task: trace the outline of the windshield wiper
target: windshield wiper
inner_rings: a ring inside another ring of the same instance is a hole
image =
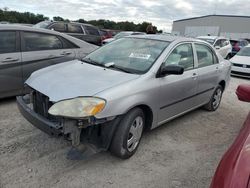
[[[113,63],[106,63],[104,66],[107,68],[111,68],[124,72],[133,74],[134,73],[124,68],[116,66],[115,63],[111,62]]]
[[[80,60],[90,64],[99,66],[104,67],[106,66],[93,60],[89,58],[84,58]]]

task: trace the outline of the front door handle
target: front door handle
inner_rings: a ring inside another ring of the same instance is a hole
[[[19,60],[18,58],[7,58],[5,59],[1,62],[6,63],[15,62]]]
[[[193,79],[196,80],[198,75],[196,74],[198,73],[193,73],[192,76]]]

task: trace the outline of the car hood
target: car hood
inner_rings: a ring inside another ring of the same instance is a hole
[[[62,100],[73,98],[81,96],[93,96],[98,93],[110,88],[126,82],[130,81],[139,77],[139,75],[131,74],[126,73],[110,69],[106,69],[101,67],[85,63],[78,60],[74,60],[65,63],[59,64],[42,69],[34,72],[26,82],[27,85],[36,90],[49,97],[50,101],[56,102]]]
[[[250,57],[248,56],[240,56],[236,55],[231,59],[229,60],[233,63],[243,64],[250,65]]]

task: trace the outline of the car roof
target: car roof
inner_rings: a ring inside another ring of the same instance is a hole
[[[211,40],[220,39],[227,39],[227,38],[219,36],[199,36],[196,38],[209,39],[213,39]]]
[[[38,32],[47,34],[51,34],[55,35],[60,36],[69,40],[72,42],[73,42],[80,47],[91,46],[96,46],[79,39],[66,34],[62,33],[52,30],[40,28],[38,28],[26,26],[11,24],[0,24],[0,32],[1,30],[16,31],[21,31]]]
[[[41,28],[37,28],[28,26],[13,24],[1,24],[0,26],[0,30],[12,30],[27,31],[41,32],[51,34],[58,34],[56,35],[60,34],[60,33],[53,30],[50,30]]]
[[[61,21],[56,21],[50,20],[52,21],[48,20],[44,20],[46,21],[41,21],[43,22],[52,23],[50,24],[55,23],[66,23],[77,24],[86,26],[90,26],[92,27],[99,28],[95,26],[90,24],[77,22],[73,22]],[[39,23],[41,23],[40,21]]]
[[[159,40],[169,42],[178,41],[182,42],[180,41],[191,41],[189,42],[195,41],[199,41],[199,42],[201,41],[193,38],[189,38],[176,36],[172,36],[157,34],[147,34],[145,35],[131,35],[126,37],[129,38],[139,38],[144,39]]]

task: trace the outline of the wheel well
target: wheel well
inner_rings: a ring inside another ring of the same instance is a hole
[[[221,81],[220,81],[219,85],[221,85],[223,89],[223,91],[224,91],[226,84],[227,83],[223,80]]]
[[[151,108],[149,106],[145,105],[138,105],[140,106],[135,106],[142,109],[144,113],[145,117],[145,130],[150,130],[152,125],[153,118],[153,114]]]

